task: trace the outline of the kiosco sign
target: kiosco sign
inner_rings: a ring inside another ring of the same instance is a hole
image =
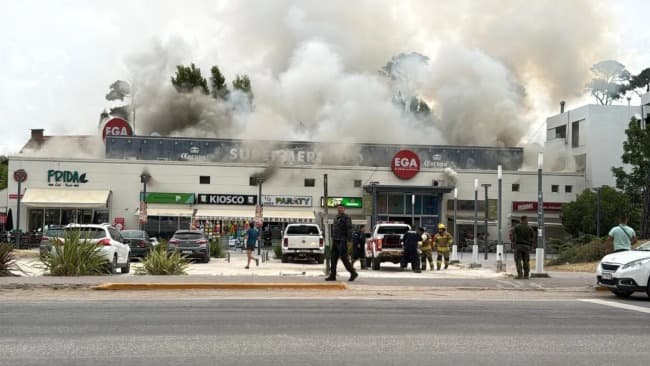
[[[401,150],[395,154],[391,162],[391,166],[392,170],[397,177],[401,179],[411,179],[419,172],[420,168],[420,160],[417,154],[412,151],[408,150]]]
[[[133,136],[133,131],[129,123],[125,120],[121,118],[114,117],[106,121],[102,128],[102,138],[105,142],[107,136]]]
[[[224,194],[198,194],[198,203],[201,204],[233,205],[257,205],[257,196],[255,195]]]

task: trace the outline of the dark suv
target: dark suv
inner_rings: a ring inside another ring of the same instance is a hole
[[[142,230],[123,230],[120,232],[124,238],[129,240],[129,245],[131,248],[131,258],[137,257],[138,258],[144,258],[153,248],[152,244],[147,233]]]
[[[167,249],[168,253],[178,252],[183,256],[187,258],[200,258],[204,263],[208,263],[210,260],[210,246],[208,241],[203,232],[194,230],[178,230],[168,242],[168,247]]]

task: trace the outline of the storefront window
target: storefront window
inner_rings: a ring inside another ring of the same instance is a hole
[[[109,212],[107,211],[101,210],[103,211],[96,211],[95,210],[93,223],[96,224],[108,223],[109,221]]]
[[[61,224],[63,225],[67,225],[73,223],[77,223],[76,213],[76,209],[64,209],[62,210],[61,211]]]
[[[404,214],[405,212],[405,205],[404,200],[405,196],[402,194],[398,194],[400,195],[388,195],[388,213],[391,214]]]
[[[48,226],[51,225],[59,225],[61,220],[60,209],[45,209],[44,212],[44,225]]]
[[[29,212],[29,230],[31,231],[35,231],[41,229],[42,229],[43,221],[43,210],[41,209],[31,209]]]
[[[179,220],[179,224],[178,229],[186,230],[190,229],[191,219],[190,217],[180,217]]]
[[[387,212],[387,201],[388,199],[387,194],[383,193],[378,193],[377,196],[377,205],[376,212],[380,213],[384,213]]]
[[[93,210],[78,210],[77,214],[78,216],[78,223],[83,224],[91,224],[93,220]]]

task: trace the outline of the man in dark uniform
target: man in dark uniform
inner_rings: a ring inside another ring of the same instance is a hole
[[[354,281],[358,276],[358,274],[351,265],[348,254],[348,242],[351,246],[352,232],[352,224],[351,219],[345,212],[345,207],[340,203],[337,207],[338,213],[334,220],[332,231],[331,266],[330,273],[326,280],[327,281],[336,281],[337,265],[338,259],[340,258],[350,275],[349,281]]]
[[[417,273],[421,273],[420,262],[420,256],[418,252],[418,243],[421,237],[417,232],[413,230],[409,230],[403,237],[403,254],[402,259],[400,264],[401,270],[404,270],[410,261],[412,270]]]
[[[534,240],[534,230],[528,225],[527,216],[521,216],[521,222],[513,230],[514,255],[517,272],[517,279],[528,279],[530,270],[530,253]],[[522,271],[522,266],[523,268],[523,274]]]
[[[366,260],[365,262],[366,254],[365,256],[366,226],[362,224],[359,229],[354,232],[352,238],[352,260],[351,264],[354,268],[354,263],[359,259],[361,264],[361,269],[366,269]]]

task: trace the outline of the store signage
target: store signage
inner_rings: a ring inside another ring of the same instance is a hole
[[[77,171],[59,170],[54,170],[50,169],[47,173],[48,186],[54,186],[58,187],[62,186],[69,187],[79,187],[80,184],[88,183],[86,173],[81,173]]]
[[[119,230],[123,230],[124,229],[125,219],[124,217],[115,217],[114,220],[114,227]]]
[[[26,181],[28,176],[26,171],[24,169],[21,169],[14,171],[13,177],[16,182],[20,182],[21,183]]]
[[[198,204],[205,204],[228,205],[257,205],[257,195],[249,195],[227,194],[198,194]]]
[[[195,198],[193,193],[177,193],[155,192],[147,192],[146,197],[144,201],[147,203],[170,204],[194,204],[194,198]]]
[[[420,160],[417,154],[410,150],[401,150],[395,154],[391,162],[391,168],[394,173],[398,178],[406,180],[414,177],[420,170]]]
[[[125,120],[121,118],[114,117],[106,121],[102,128],[102,138],[105,142],[107,136],[133,136],[133,131],[129,123]]]
[[[362,200],[363,201],[362,197],[328,197],[327,204],[328,207],[335,207],[341,204],[346,208],[363,208]],[[323,205],[324,197],[321,197],[321,208]]]
[[[263,195],[262,198],[263,205],[267,206],[290,207],[312,207],[312,196],[296,196],[274,195]]]
[[[529,211],[536,212],[539,206],[538,202],[532,201],[513,201],[513,211]],[[543,207],[544,211],[556,212],[560,212],[562,208],[563,203],[557,202],[543,202]]]

